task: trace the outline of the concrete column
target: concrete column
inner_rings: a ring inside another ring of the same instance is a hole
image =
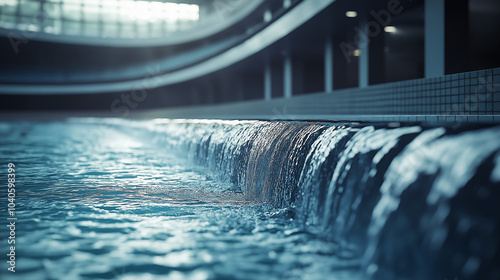
[[[324,64],[324,81],[325,83],[324,88],[325,92],[332,92],[334,83],[333,78],[333,45],[331,36],[327,36],[325,43]]]
[[[264,75],[264,99],[268,101],[269,100],[271,100],[272,96],[272,81],[271,66],[269,62],[266,62],[265,64]]]
[[[369,83],[369,45],[368,40],[369,40],[366,35],[362,35],[359,37],[364,37],[366,38],[362,38],[363,42],[359,44],[359,57],[358,61],[359,61],[358,73],[359,87],[364,88],[364,87],[368,87]],[[363,21],[361,24],[361,28],[364,28],[365,25]]]
[[[428,78],[436,77],[445,75],[445,0],[426,0],[425,3],[425,77]]]
[[[283,83],[284,89],[284,97],[287,98],[291,98],[292,96],[293,83],[292,70],[292,60],[291,56],[288,52],[284,57],[283,74],[283,79],[284,85]]]
[[[191,103],[194,104],[202,104],[202,101],[200,95],[199,88],[198,90],[197,86],[192,86],[190,91],[191,93]]]
[[[244,82],[244,78],[243,80],[241,76],[238,76],[237,80],[236,78],[237,84],[237,100],[239,100],[240,101],[245,99]]]
[[[215,102],[214,93],[214,81],[208,81],[207,79],[206,84],[206,103],[211,104],[212,104]]]

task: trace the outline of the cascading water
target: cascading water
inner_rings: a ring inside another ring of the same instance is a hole
[[[500,154],[500,127],[465,128],[455,129],[442,127],[402,126],[395,124],[383,126],[293,122],[235,121],[167,121],[158,121],[149,127],[156,142],[167,149],[184,153],[201,165],[206,166],[221,178],[239,187],[247,197],[273,203],[276,207],[291,207],[297,221],[308,230],[339,246],[339,253],[354,259],[362,259],[366,274],[377,279],[500,279],[500,212],[497,204],[500,198],[499,162]]]
[[[191,120],[159,120],[73,119],[62,124],[51,124],[40,133],[25,124],[17,126],[0,125],[0,132],[6,135],[20,135],[5,142],[20,150],[35,144],[28,135],[44,134],[37,141],[50,141],[47,132],[57,134],[61,126],[73,134],[58,136],[61,143],[76,151],[72,160],[65,159],[61,168],[68,174],[63,181],[76,179],[100,183],[100,189],[109,189],[114,180],[130,178],[137,187],[113,187],[111,193],[133,204],[123,204],[120,209],[129,209],[146,202],[152,205],[150,210],[166,211],[162,215],[179,217],[176,221],[185,226],[191,212],[210,217],[199,221],[200,226],[177,233],[202,243],[221,235],[215,248],[203,246],[195,249],[211,257],[196,255],[193,271],[186,268],[184,277],[196,279],[232,279],[225,270],[239,268],[230,274],[239,279],[246,279],[244,263],[248,262],[256,278],[287,279],[293,276],[303,279],[330,279],[326,271],[337,270],[334,279],[354,279],[353,270],[360,271],[363,279],[500,279],[500,207],[500,126],[461,127],[431,127],[413,124],[361,124],[314,122]],[[207,201],[224,201],[239,205],[243,196],[251,204],[270,204],[273,208],[252,208],[246,212],[233,207],[227,212],[204,206]],[[175,154],[176,158],[192,162],[207,172],[206,178],[189,169],[166,163],[162,153]],[[94,218],[103,213],[117,215],[112,205],[97,195],[92,203],[96,203]],[[129,169],[137,159],[140,165],[150,165],[156,170],[142,170],[136,174],[118,176],[114,173]],[[151,269],[159,275],[175,268],[170,259],[162,259],[160,263],[169,263],[168,269],[162,266],[137,266],[137,272]],[[263,259],[255,259],[255,253],[244,253],[260,242],[272,247]],[[218,261],[214,256],[231,253],[234,260],[221,270],[207,265]],[[135,202],[138,191],[149,195],[151,188],[146,183],[159,185],[150,199]],[[189,207],[173,214],[160,206],[168,205],[171,209],[189,202]],[[247,248],[240,244],[235,255],[231,244],[238,244],[247,236],[255,236],[258,241],[246,238]],[[126,213],[129,221],[142,220],[144,212]],[[105,172],[91,162],[100,159],[113,170]],[[71,224],[69,234],[90,228],[85,220],[85,227]],[[108,268],[108,272],[96,272],[92,275],[114,275],[116,268]],[[265,210],[268,216],[257,218],[253,211]],[[58,146],[54,149],[53,158],[65,154]],[[146,232],[161,231],[154,222]],[[134,223],[128,222],[124,231],[131,231]],[[291,276],[287,274],[292,264],[296,270]],[[135,248],[137,241],[127,241],[128,246]],[[136,249],[131,256],[140,255],[143,249]],[[316,266],[321,259],[328,269]],[[52,145],[45,143],[35,154]],[[215,185],[221,186],[222,190],[210,191]],[[344,278],[340,271],[351,268]],[[17,133],[15,129],[26,129],[27,133]],[[179,188],[180,184],[200,187]],[[141,147],[138,143],[148,143],[148,149]],[[132,144],[117,145],[126,139]],[[27,153],[27,162],[36,156]],[[191,202],[189,193],[193,193],[196,202]],[[115,205],[122,205],[121,199],[116,199]],[[85,131],[76,137],[74,131]],[[109,230],[107,222],[101,226]],[[61,269],[61,275],[70,273]],[[13,145],[19,141],[27,144]]]

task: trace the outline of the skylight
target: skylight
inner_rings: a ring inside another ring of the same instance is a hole
[[[61,34],[81,36],[126,38],[147,37],[160,37],[172,32],[182,31],[194,25],[199,19],[199,5],[168,2],[123,0],[47,0],[43,1],[33,0],[0,0],[0,27],[5,28],[57,34]]]

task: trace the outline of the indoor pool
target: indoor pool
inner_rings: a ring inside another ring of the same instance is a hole
[[[490,126],[467,128],[424,127],[420,125],[385,124],[381,125],[292,122],[182,120],[127,120],[82,118],[54,121],[0,122],[0,147],[2,190],[1,232],[2,279],[339,279],[478,279],[496,279],[499,275],[499,237],[500,128]],[[15,272],[9,271],[8,253],[9,219],[15,216]],[[7,172],[10,162],[15,173],[15,213],[8,212]]]
[[[359,265],[357,261],[335,256],[335,245],[324,241],[294,225],[288,209],[274,207],[245,198],[241,191],[219,180],[203,169],[145,139],[138,139],[118,128],[76,121],[66,122],[1,124],[0,146],[5,175],[8,162],[14,162],[17,177],[16,208],[17,220],[16,253],[17,258],[16,273],[9,272],[4,260],[2,264],[1,279],[295,279],[322,279],[333,272],[340,279],[351,279]],[[8,254],[6,242],[2,242],[2,255]],[[9,236],[3,225],[1,236]],[[6,197],[6,189],[2,188],[2,195]],[[3,222],[7,211],[2,211]]]

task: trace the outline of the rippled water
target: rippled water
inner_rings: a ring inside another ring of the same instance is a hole
[[[18,218],[16,230],[16,273],[7,272],[8,265],[2,260],[0,279],[359,279],[360,260],[338,250],[338,243],[326,240],[306,230],[296,222],[289,208],[278,208],[243,194],[239,186],[215,176],[206,167],[196,164],[180,150],[163,149],[147,135],[137,135],[118,125],[106,125],[94,120],[75,120],[56,122],[26,122],[0,123],[0,153],[2,161],[1,178],[6,178],[6,163],[13,162],[16,166],[16,214]],[[8,253],[6,242],[2,240],[0,252],[3,257]],[[7,221],[6,205],[2,205],[0,220]],[[5,226],[1,226],[0,237],[9,236]],[[1,188],[0,196],[7,197],[6,188]]]
[[[500,126],[482,125],[457,127],[414,124],[355,124],[312,122],[191,120],[136,120],[83,118],[61,121],[0,123],[1,178],[7,182],[7,162],[16,163],[16,274],[9,272],[7,263],[2,261],[1,279],[366,279],[378,280],[467,279],[500,280],[500,140]],[[4,199],[0,219],[7,224],[7,199]],[[8,249],[6,238],[0,248],[0,256],[6,256]],[[0,236],[9,236],[8,227],[0,225]],[[1,197],[7,198],[7,188],[0,188]]]

